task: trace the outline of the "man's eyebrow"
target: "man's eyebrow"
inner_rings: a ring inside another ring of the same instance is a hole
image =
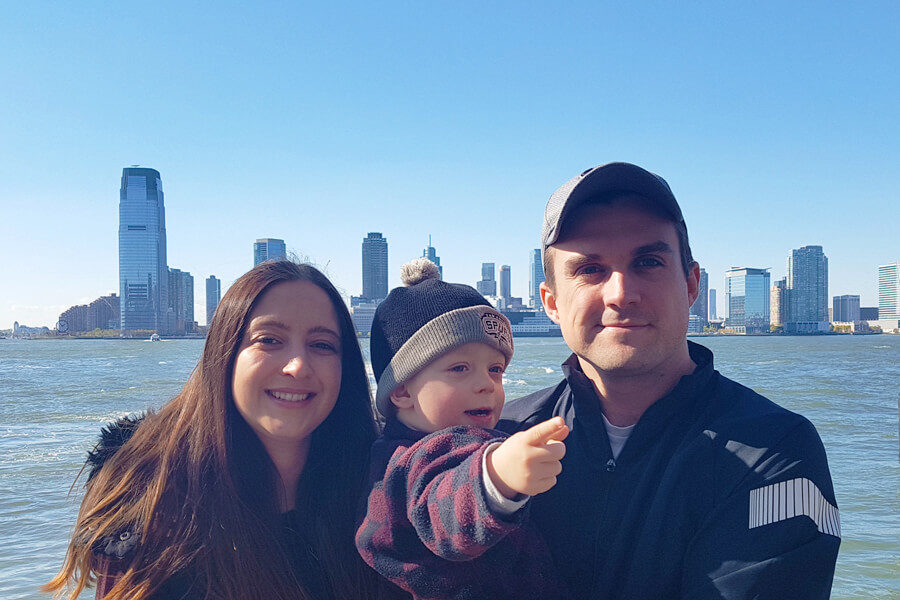
[[[650,244],[640,246],[634,249],[633,254],[635,256],[646,254],[659,253],[666,253],[670,254],[674,253],[672,247],[667,243],[663,241],[657,241]]]
[[[592,253],[582,254],[569,257],[565,260],[564,264],[567,268],[571,269],[590,262],[602,262],[602,257],[600,254]]]

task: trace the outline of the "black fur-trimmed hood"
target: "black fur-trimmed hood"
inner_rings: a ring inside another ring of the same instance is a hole
[[[94,448],[88,452],[86,465],[89,469],[88,482],[92,479],[110,457],[114,455],[131,437],[146,415],[142,413],[137,415],[123,417],[101,429],[100,438]]]

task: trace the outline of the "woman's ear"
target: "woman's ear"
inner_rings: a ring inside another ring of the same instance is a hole
[[[413,407],[413,400],[405,384],[400,384],[393,389],[390,394],[390,399],[393,405],[399,409],[405,409]]]

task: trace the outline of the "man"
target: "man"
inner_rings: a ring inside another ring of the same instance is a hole
[[[840,539],[838,512],[823,446],[811,423],[714,371],[712,352],[685,339],[689,308],[698,295],[699,267],[692,259],[682,212],[665,180],[630,163],[612,163],[583,172],[553,193],[546,207],[542,235],[546,282],[540,285],[544,310],[560,327],[572,355],[563,365],[564,379],[560,384],[506,404],[499,428],[512,434],[559,414],[571,430],[557,485],[532,500],[532,519],[546,539],[572,599],[678,599],[825,598],[829,596]]]

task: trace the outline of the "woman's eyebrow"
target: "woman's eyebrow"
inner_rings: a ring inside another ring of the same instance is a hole
[[[330,334],[337,338],[341,337],[337,332],[332,329],[328,327],[322,326],[315,326],[309,330],[309,333],[325,333]]]
[[[285,330],[290,330],[290,327],[284,323],[276,319],[267,317],[259,317],[251,321],[251,328],[259,328],[270,327]]]

